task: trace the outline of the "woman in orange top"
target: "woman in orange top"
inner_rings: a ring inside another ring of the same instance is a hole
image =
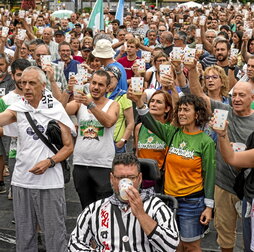
[[[135,135],[136,153],[137,157],[142,158],[148,158],[156,160],[160,169],[162,168],[167,151],[167,147],[164,141],[163,141],[152,132],[145,127],[142,123],[138,123],[135,128]],[[172,118],[172,113],[173,109],[172,104],[172,99],[168,92],[161,90],[157,90],[152,96],[148,103],[150,113],[154,118],[162,123],[170,123]],[[154,181],[143,180],[143,188],[147,188],[155,185]],[[161,186],[159,182],[158,185],[155,188],[158,192]]]

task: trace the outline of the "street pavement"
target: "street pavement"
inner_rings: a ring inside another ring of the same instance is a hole
[[[7,193],[3,194],[0,194],[0,252],[15,252],[15,225],[11,222],[13,218],[12,201],[7,199]],[[66,185],[66,189],[67,213],[66,225],[68,234],[70,234],[75,226],[76,221],[77,217],[81,211],[81,207],[79,201],[78,196],[75,190],[72,179],[71,182]],[[208,252],[220,251],[218,244],[216,242],[216,232],[213,226],[212,222],[210,226],[210,231],[205,237],[202,241],[202,251],[210,251]],[[238,222],[237,244],[233,252],[243,252],[242,230],[241,226],[241,222],[240,218]],[[45,252],[43,242],[40,241],[39,252]],[[5,182],[8,188],[10,181],[10,177],[5,177]]]

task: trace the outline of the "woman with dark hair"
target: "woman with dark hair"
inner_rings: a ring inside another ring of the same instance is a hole
[[[252,38],[248,40],[248,46],[247,49],[248,47],[248,51],[250,54],[254,54],[254,38]]]
[[[190,251],[201,252],[200,241],[204,234],[206,228],[212,217],[212,211],[214,203],[213,197],[214,193],[215,175],[215,146],[213,141],[210,137],[200,130],[208,121],[209,114],[204,100],[194,95],[187,95],[180,98],[175,107],[173,119],[175,126],[161,123],[155,120],[149,112],[149,110],[140,97],[133,94],[131,88],[128,89],[129,98],[135,102],[143,124],[167,144],[169,148],[165,162],[165,172],[164,193],[176,197],[178,203],[178,207],[176,217],[181,239],[179,246],[176,251]]]
[[[243,65],[243,59],[241,53],[241,49],[243,41],[242,42],[243,32],[241,31],[237,31],[233,33],[232,39],[233,43],[231,44],[231,48],[235,48],[239,50],[237,57],[237,65],[240,67],[244,66]]]
[[[237,49],[241,50],[242,42],[243,32],[241,31],[237,31],[233,33],[232,40],[233,41],[232,46],[233,48],[237,48]]]
[[[82,63],[83,66],[87,69],[88,69],[89,74],[90,73],[92,73],[98,70],[102,67],[102,65],[99,59],[100,58],[95,57],[90,51],[90,55],[89,53],[86,63]]]
[[[142,158],[150,158],[156,160],[158,164],[159,169],[162,169],[163,163],[168,149],[165,142],[162,140],[152,132],[145,127],[142,123],[136,124],[134,138],[135,136],[135,145],[136,153],[137,157]],[[172,121],[173,111],[172,99],[170,95],[167,91],[157,90],[151,97],[148,103],[149,111],[152,117],[163,124],[168,124]],[[143,181],[143,188],[151,187],[155,185],[155,181]],[[154,188],[159,191],[159,185]]]
[[[147,88],[158,89],[160,86],[161,88],[160,79],[160,65],[163,64],[169,64],[169,59],[167,55],[163,52],[160,52],[154,56],[153,63],[153,67],[150,68],[145,74],[145,80],[147,83]]]
[[[84,30],[83,35],[84,33],[84,37],[87,36],[94,38],[93,37],[93,30],[90,28],[88,27]]]

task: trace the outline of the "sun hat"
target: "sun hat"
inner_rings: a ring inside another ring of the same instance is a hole
[[[96,42],[95,48],[92,52],[92,53],[95,57],[102,58],[111,58],[115,55],[115,51],[112,48],[112,44],[109,40],[105,39],[101,39]]]

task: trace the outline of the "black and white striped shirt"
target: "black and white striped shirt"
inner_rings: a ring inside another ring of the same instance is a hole
[[[76,227],[72,233],[70,239],[68,246],[68,251],[72,252],[83,251],[98,251],[102,252],[111,251],[118,251],[116,252],[124,251],[124,247],[120,237],[120,232],[116,217],[113,213],[112,209],[112,205],[108,198],[107,198],[91,204],[85,208],[78,218]],[[159,251],[170,252],[175,250],[179,242],[179,238],[177,226],[172,211],[158,197],[152,197],[143,202],[145,212],[155,220],[158,224],[152,232],[152,233],[147,236],[142,229],[137,218],[132,214],[130,208],[125,212],[121,209],[121,214],[123,222],[127,231],[132,252],[142,252]],[[99,246],[95,249],[91,248],[89,245],[92,237],[93,237]]]

